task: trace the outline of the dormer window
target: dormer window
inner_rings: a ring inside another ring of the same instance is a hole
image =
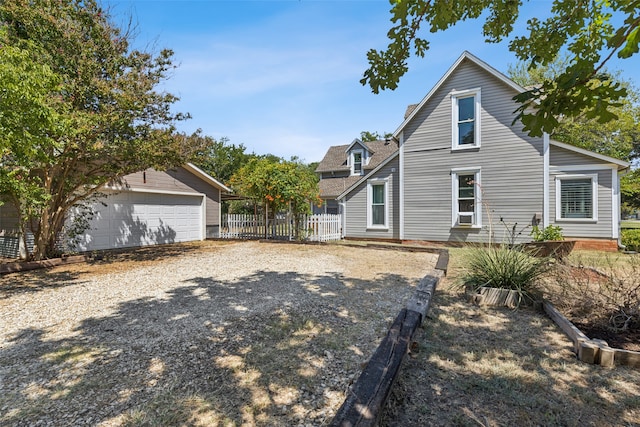
[[[362,170],[362,153],[360,152],[354,152],[353,155],[353,166],[354,174],[361,174]]]
[[[363,150],[351,151],[351,175],[363,175],[363,166],[365,161]]]
[[[454,92],[451,94],[452,100],[452,132],[453,138],[452,145],[452,149],[455,150],[480,147],[480,88],[472,90]]]

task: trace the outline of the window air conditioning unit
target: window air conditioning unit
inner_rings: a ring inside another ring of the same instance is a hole
[[[460,213],[458,216],[458,224],[461,225],[466,225],[470,226],[473,225],[473,221],[474,215],[473,213]]]

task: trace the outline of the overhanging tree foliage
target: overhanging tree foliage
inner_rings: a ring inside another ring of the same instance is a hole
[[[34,245],[30,258],[41,259],[55,253],[56,239],[62,229],[69,210],[89,199],[104,185],[130,173],[152,167],[161,169],[181,164],[192,152],[185,138],[174,134],[174,124],[187,116],[170,112],[170,106],[178,99],[172,95],[154,90],[173,67],[169,49],[155,55],[130,49],[128,34],[112,24],[107,13],[93,0],[3,0],[0,4],[0,81],[2,94],[0,104],[0,142],[2,169],[0,176],[0,198],[18,209],[21,236],[33,235]]]
[[[627,58],[637,53],[640,40],[640,0],[555,0],[552,4],[550,17],[543,21],[533,18],[528,21],[528,35],[511,38],[509,48],[519,60],[525,61],[530,68],[551,63],[560,51],[567,51],[570,61],[555,80],[544,80],[541,84],[515,97],[522,104],[516,111],[516,120],[520,119],[531,136],[541,136],[543,132],[551,133],[558,124],[558,118],[579,115],[604,123],[617,117],[607,108],[619,105],[619,101],[627,95],[627,91],[604,72],[604,67],[611,57]],[[510,36],[523,1],[493,0],[466,0],[450,1],[428,0],[390,0],[392,28],[388,32],[389,44],[386,50],[371,49],[367,55],[370,65],[360,83],[369,85],[374,93],[388,88],[395,89],[400,79],[408,70],[407,62],[412,53],[423,58],[430,43],[421,35],[425,30],[433,33],[445,30],[461,21],[485,17],[482,33],[488,43],[497,43]]]
[[[560,117],[557,125],[550,136],[559,141],[599,153],[627,161],[633,161],[640,158],[640,94],[631,82],[618,79],[617,84],[627,89],[628,96],[621,100],[620,105],[610,108],[617,118],[606,123],[601,123],[597,120],[583,115],[577,115],[573,117]],[[537,85],[545,79],[553,80],[564,69],[567,62],[567,58],[561,56],[546,66],[542,66],[530,69],[522,62],[514,66],[510,66],[508,72],[511,78],[522,86],[528,86]],[[640,174],[637,170],[624,175],[621,179],[621,187],[623,206],[626,211],[632,211],[640,209]]]

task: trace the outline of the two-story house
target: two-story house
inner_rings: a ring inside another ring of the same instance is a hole
[[[362,176],[354,176],[360,157],[352,155],[344,166],[344,190],[334,197],[342,207],[345,237],[350,238],[468,242],[500,241],[507,224],[522,227],[534,224],[545,227],[551,224],[561,226],[565,237],[615,249],[619,238],[620,204],[619,174],[629,167],[629,163],[552,140],[548,135],[538,138],[527,136],[519,122],[512,123],[517,105],[512,98],[525,89],[468,52],[464,52],[453,65],[414,109],[410,111],[393,135],[393,140],[398,142],[398,150],[389,152],[386,158],[362,170]],[[362,144],[355,141],[343,149],[347,152]],[[531,240],[526,228],[519,239]],[[332,195],[340,190],[335,186]]]

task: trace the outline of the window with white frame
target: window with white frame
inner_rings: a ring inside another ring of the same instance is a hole
[[[475,90],[452,92],[452,132],[453,136],[452,147],[455,150],[480,147],[480,89],[473,89]]]
[[[453,203],[452,208],[452,227],[481,227],[481,216],[480,173],[480,168],[474,168],[472,169],[458,169],[452,170],[452,199]]]
[[[351,151],[351,175],[363,175],[363,164],[364,160],[363,151]]]
[[[577,174],[575,175],[564,175],[556,177],[556,220],[562,220],[581,221],[579,220],[593,221],[597,221],[597,206],[598,174]]]
[[[388,181],[385,179],[376,179],[372,180],[369,180],[367,186],[367,224],[368,228],[388,228],[388,191],[387,193]]]

